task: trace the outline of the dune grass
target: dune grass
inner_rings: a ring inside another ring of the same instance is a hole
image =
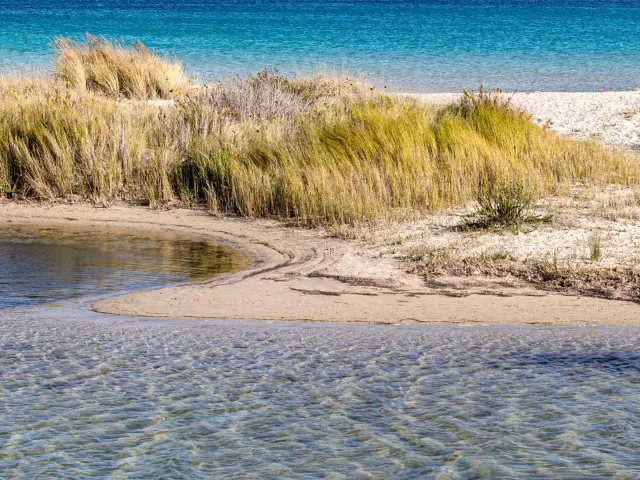
[[[55,56],[54,70],[57,75],[76,89],[83,90],[94,90],[111,96],[142,99],[165,99],[174,98],[184,93],[189,86],[189,82],[180,63],[167,57],[162,58],[138,41],[128,45],[118,41],[113,41],[87,34],[83,41],[78,42],[68,38],[60,37],[56,39],[53,45]]]
[[[92,37],[83,44],[58,41],[58,73],[66,82],[42,79],[0,80],[0,190],[43,200],[84,199],[99,202],[121,201],[154,205],[178,202],[186,205],[205,204],[214,212],[239,214],[249,217],[282,217],[309,224],[362,222],[463,205],[493,192],[506,182],[518,182],[527,198],[568,193],[574,183],[637,185],[640,175],[636,157],[591,143],[565,139],[531,123],[527,116],[493,95],[468,93],[456,104],[440,108],[386,95],[376,95],[349,79],[285,77],[268,72],[188,92],[172,107],[123,102],[122,97],[165,97],[186,85],[181,72],[170,87],[159,87],[146,64],[168,66],[143,47],[127,48]],[[134,74],[120,73],[135,62]],[[41,88],[26,88],[30,83]]]

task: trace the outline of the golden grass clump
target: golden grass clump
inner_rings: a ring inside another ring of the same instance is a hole
[[[55,56],[55,73],[62,79],[81,91],[86,89],[100,92],[109,96],[142,99],[168,99],[177,97],[187,90],[190,83],[178,61],[160,57],[138,41],[128,45],[118,41],[112,41],[88,34],[82,43],[63,37],[57,38],[53,45]]]
[[[637,159],[593,144],[563,139],[532,124],[526,115],[490,97],[480,98],[465,97],[459,104],[442,109],[382,97],[375,100],[350,102],[323,115],[314,115],[299,119],[296,138],[288,141],[254,139],[245,155],[250,161],[246,169],[259,169],[251,177],[260,181],[252,186],[252,196],[242,202],[247,214],[260,216],[277,213],[306,218],[328,219],[332,221],[347,222],[384,217],[400,209],[434,209],[459,206],[506,182],[521,181],[528,194],[536,196],[568,192],[573,182],[596,183],[635,183],[639,180]]]
[[[105,202],[116,200],[153,205],[177,200],[187,205],[206,204],[212,211],[255,217],[287,217],[302,223],[355,223],[392,218],[401,215],[464,205],[494,191],[506,182],[518,182],[527,198],[568,193],[574,183],[639,185],[640,179],[637,157],[589,142],[570,141],[531,123],[528,116],[493,95],[468,93],[454,105],[440,108],[386,95],[371,96],[353,83],[323,78],[289,78],[267,72],[245,79],[191,92],[173,106],[161,107],[139,103],[116,102],[105,97],[50,81],[45,93],[28,90],[16,91],[0,81],[0,190],[45,200],[76,197]],[[148,55],[142,50],[129,50],[130,55]]]

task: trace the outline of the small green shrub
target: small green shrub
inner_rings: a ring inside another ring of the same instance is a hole
[[[501,182],[497,187],[493,185],[482,190],[477,199],[479,207],[470,217],[466,226],[478,228],[501,227],[518,227],[525,223],[531,223],[551,220],[549,216],[544,216],[531,214],[531,210],[534,204],[534,198],[532,194],[526,192],[522,181]]]

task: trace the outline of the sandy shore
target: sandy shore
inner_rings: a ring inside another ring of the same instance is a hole
[[[450,292],[428,287],[421,277],[407,273],[402,263],[394,258],[381,258],[375,249],[366,248],[360,242],[341,240],[319,230],[292,228],[270,221],[247,221],[239,219],[216,218],[202,211],[184,210],[156,211],[135,207],[96,208],[85,205],[41,206],[0,202],[0,223],[141,229],[147,231],[161,231],[208,237],[238,248],[252,257],[253,264],[250,269],[202,283],[138,292],[98,302],[92,308],[105,313],[155,317],[282,320],[385,323],[490,323],[640,325],[640,307],[636,303],[545,293],[525,288],[514,288],[495,294]]]
[[[254,261],[250,269],[202,283],[138,292],[98,302],[92,308],[105,313],[157,317],[391,323],[459,323],[640,325],[640,305],[630,302],[544,292],[518,281],[478,279],[460,289],[459,279],[425,282],[424,276],[411,274],[398,245],[439,242],[466,252],[490,246],[521,254],[522,261],[534,254],[552,254],[574,258],[588,236],[595,231],[614,232],[608,238],[615,247],[608,261],[635,256],[640,239],[640,213],[632,213],[625,202],[616,205],[614,214],[603,212],[573,217],[573,211],[588,211],[574,200],[567,202],[557,216],[564,219],[560,224],[517,235],[488,234],[465,236],[451,233],[452,214],[435,215],[420,222],[360,234],[356,240],[341,239],[319,229],[291,228],[274,221],[216,218],[203,211],[185,210],[154,211],[144,208],[121,206],[104,209],[86,205],[63,205],[47,206],[0,201],[0,223],[126,228],[210,237],[245,252]],[[576,138],[593,138],[618,147],[638,149],[640,145],[640,92],[572,93],[545,93],[507,94],[514,104],[528,110],[537,122]],[[456,98],[458,94],[430,94],[417,96],[428,102],[445,103]]]

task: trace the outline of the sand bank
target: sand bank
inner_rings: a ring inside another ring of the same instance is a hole
[[[492,323],[640,325],[640,307],[636,303],[545,293],[521,287],[486,294],[479,290],[473,293],[448,292],[426,286],[421,277],[407,273],[403,263],[393,258],[380,258],[374,250],[368,249],[358,242],[338,239],[321,230],[292,228],[273,221],[253,221],[214,217],[203,211],[185,210],[154,211],[139,207],[96,208],[85,205],[67,205],[45,206],[19,204],[5,201],[0,204],[0,224],[7,223],[85,227],[127,228],[178,233],[212,238],[246,252],[254,260],[250,269],[202,283],[138,292],[97,302],[92,308],[105,313],[154,317],[283,320],[384,323]]]
[[[414,240],[455,244],[465,251],[488,245],[522,253],[524,258],[535,253],[572,256],[593,231],[615,232],[609,240],[618,254],[625,258],[635,254],[640,237],[640,223],[624,202],[614,205],[615,211],[588,213],[574,219],[573,211],[587,211],[572,199],[557,216],[564,218],[562,224],[538,229],[526,235],[503,235],[492,233],[458,239],[447,227],[453,215],[443,214],[408,225],[392,226],[379,235],[381,241],[344,240],[320,229],[291,228],[275,221],[217,218],[203,211],[187,210],[151,210],[139,207],[96,208],[89,205],[63,205],[47,206],[0,201],[0,224],[8,222],[39,225],[70,225],[90,228],[95,226],[171,232],[212,238],[247,253],[253,261],[250,269],[202,283],[138,292],[98,302],[92,308],[105,313],[156,317],[393,323],[498,323],[640,325],[640,305],[632,302],[543,292],[521,282],[484,278],[461,287],[458,279],[427,283],[422,275],[411,274],[393,245]],[[638,149],[640,145],[640,92],[570,93],[506,93],[516,106],[527,109],[538,123],[543,123],[560,133],[579,138],[592,138],[623,148]],[[418,96],[425,101],[443,103],[453,100],[458,94],[430,94]],[[371,231],[364,236],[371,238],[378,234]],[[617,261],[612,251],[610,261]]]

